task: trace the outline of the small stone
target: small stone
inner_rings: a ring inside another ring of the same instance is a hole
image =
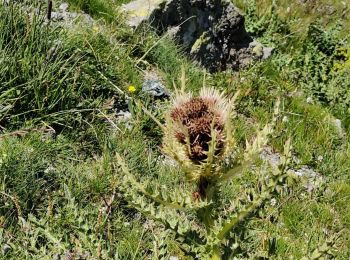
[[[119,111],[117,114],[117,119],[119,123],[123,123],[128,130],[131,130],[132,128],[132,124],[131,120],[132,118],[132,114],[128,111]]]
[[[56,169],[51,165],[47,167],[44,171],[45,174],[47,174],[55,172]]]
[[[117,114],[118,119],[121,121],[125,122],[131,119],[132,118],[132,114],[128,111],[119,111]]]
[[[268,59],[268,58],[272,56],[274,49],[275,48],[269,47],[263,47],[263,53],[262,60]]]
[[[156,98],[161,98],[159,99],[165,98],[169,98],[170,96],[169,92],[167,91],[165,87],[159,80],[155,79],[146,79],[142,85],[142,91]]]
[[[339,119],[335,119],[334,121],[334,125],[337,131],[339,136],[342,137],[346,136],[345,135],[344,129],[343,129],[341,120]]]
[[[167,156],[163,156],[165,157],[161,158],[164,165],[170,166],[173,167],[177,167],[178,165],[177,161],[176,161],[172,158]]]
[[[253,40],[253,41],[249,43],[249,47],[252,48],[253,48],[258,45],[261,44],[255,40]]]
[[[68,3],[63,3],[59,6],[59,10],[62,12],[67,12],[68,11],[68,7],[69,7]]]
[[[316,177],[318,174],[312,169],[307,166],[304,166],[302,167],[298,170],[295,171],[295,174],[299,176],[314,177]]]
[[[65,20],[65,15],[59,12],[52,12],[51,15],[51,20],[54,21],[61,21]]]
[[[272,167],[277,168],[279,166],[281,159],[281,155],[273,151],[270,147],[267,147],[262,150],[260,157],[263,161],[267,161]]]

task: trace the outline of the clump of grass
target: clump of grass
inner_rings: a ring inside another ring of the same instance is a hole
[[[68,3],[70,3],[73,7],[86,13],[89,14],[95,18],[102,18],[107,21],[111,22],[115,19],[116,11],[116,7],[115,1],[109,0],[69,0]]]
[[[11,215],[21,217],[24,215],[18,216],[18,212],[14,212],[17,206],[21,209],[21,214],[27,215],[30,212],[34,213],[40,210],[40,206],[49,194],[59,186],[59,176],[57,176],[56,165],[63,150],[67,154],[70,152],[67,144],[55,142],[49,138],[45,141],[40,139],[44,138],[37,133],[19,140],[13,137],[5,137],[0,139],[0,169],[1,189],[2,193],[14,198],[18,201],[18,205],[8,204],[8,197],[0,196],[1,205],[0,210],[0,215],[5,216],[6,220],[11,222]]]
[[[9,6],[0,6],[1,19],[0,26],[2,33],[0,37],[0,59],[3,65],[0,69],[1,91],[0,101],[1,105],[0,124],[3,128],[14,129],[23,126],[31,120],[33,124],[44,121],[49,123],[59,132],[69,126],[68,121],[71,126],[88,127],[91,123],[100,121],[96,116],[106,100],[113,97],[117,100],[116,106],[124,107],[123,100],[118,93],[108,81],[109,80],[118,85],[122,82],[138,82],[140,77],[138,72],[134,70],[132,61],[126,58],[131,49],[126,48],[122,50],[112,45],[108,38],[102,35],[99,31],[95,32],[81,24],[79,33],[74,33],[74,27],[69,34],[65,29],[46,25],[41,14],[29,16],[17,3]],[[119,29],[120,34],[126,33],[125,29]],[[94,50],[98,49],[98,57]]]

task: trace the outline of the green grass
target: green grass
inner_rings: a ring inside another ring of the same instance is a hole
[[[308,46],[307,27],[323,13],[319,26],[325,30],[338,20],[346,29],[350,19],[340,1],[334,1],[335,12],[326,17],[328,0],[317,3],[321,9],[310,6],[306,9],[290,1],[278,1],[276,15],[271,18],[265,10],[271,5],[270,1],[258,1],[257,12],[247,16],[247,23],[261,40],[276,47],[275,56],[240,72],[226,72],[204,75],[203,69],[192,64],[171,39],[165,38],[155,44],[160,38],[146,26],[134,32],[125,26],[117,9],[122,2],[93,0],[85,1],[70,0],[71,8],[91,14],[97,21],[94,28],[80,24],[67,29],[57,26],[48,26],[36,16],[30,17],[16,5],[0,6],[0,247],[7,245],[11,247],[1,258],[51,259],[55,257],[141,259],[159,256],[161,228],[154,222],[132,208],[118,191],[120,177],[115,169],[115,153],[123,155],[135,176],[142,182],[149,181],[172,189],[177,186],[188,188],[178,168],[164,163],[160,147],[162,134],[159,127],[145,114],[137,101],[141,101],[161,122],[167,102],[159,102],[155,105],[140,92],[144,71],[155,71],[161,76],[169,89],[173,91],[173,81],[179,86],[182,64],[186,72],[188,90],[198,91],[206,77],[206,84],[224,90],[230,95],[240,89],[241,93],[237,106],[238,117],[233,121],[240,148],[244,147],[246,139],[252,139],[256,129],[270,121],[276,99],[281,96],[282,107],[279,119],[270,144],[277,152],[282,152],[285,141],[290,137],[293,145],[294,166],[308,165],[322,175],[323,183],[309,194],[304,187],[307,181],[302,179],[290,193],[278,197],[276,206],[266,205],[261,211],[261,216],[253,217],[242,235],[246,237],[237,251],[255,253],[241,254],[242,258],[267,257],[274,259],[301,258],[309,255],[333,235],[340,236],[333,247],[336,259],[348,259],[350,238],[350,122],[346,95],[338,95],[334,106],[331,99],[323,100],[312,86],[320,84],[316,77],[308,78],[301,58],[307,54],[316,61],[319,51],[313,52]],[[238,195],[236,187],[243,185],[254,185],[255,177],[247,175],[228,184],[224,192],[228,199]],[[132,109],[131,129],[115,118],[117,109]],[[177,243],[169,236],[167,241],[169,254],[185,259]],[[134,101],[128,101],[116,90],[115,86],[125,91],[129,85],[135,85]],[[336,86],[350,81],[347,73],[339,73],[335,75],[327,74]],[[345,135],[341,136],[333,124],[335,117],[343,121]],[[313,62],[311,71],[317,71],[331,63]],[[235,1],[244,12],[249,12],[247,1]],[[272,19],[277,22],[267,30],[257,30]],[[342,38],[346,32],[342,30],[334,39]],[[332,95],[338,94],[335,87]],[[312,96],[312,103],[306,101]],[[286,12],[288,5],[292,11]]]
[[[118,0],[117,2],[112,0],[71,0],[67,1],[70,5],[71,9],[80,10],[94,17],[95,18],[102,18],[109,22],[111,22],[115,19],[116,9],[118,5],[117,4],[125,3],[128,1],[122,0]]]

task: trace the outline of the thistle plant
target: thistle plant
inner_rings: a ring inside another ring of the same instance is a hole
[[[203,88],[198,97],[194,97],[189,93],[177,93],[171,107],[166,116],[166,126],[164,130],[163,151],[177,161],[186,175],[189,181],[198,182],[198,188],[197,195],[202,199],[206,198],[210,199],[213,194],[211,191],[222,176],[224,172],[222,163],[229,152],[234,150],[234,142],[230,125],[230,117],[232,109],[232,101],[226,100],[221,93],[213,89],[207,88]]]
[[[200,259],[220,259],[225,256],[234,254],[234,250],[230,250],[230,243],[240,239],[237,235],[237,228],[262,207],[265,202],[281,190],[288,178],[288,168],[290,149],[290,143],[286,142],[284,155],[279,166],[274,168],[270,167],[261,175],[256,189],[246,189],[228,205],[224,205],[221,191],[227,182],[231,181],[245,170],[254,173],[250,166],[257,161],[261,149],[267,144],[269,136],[272,132],[278,113],[279,102],[277,102],[273,120],[257,133],[254,140],[246,143],[245,149],[241,153],[234,136],[234,130],[231,123],[234,113],[234,106],[239,93],[229,100],[224,94],[212,88],[202,88],[198,96],[185,92],[183,86],[181,90],[177,90],[168,110],[165,115],[165,124],[162,128],[164,133],[162,151],[175,160],[181,171],[185,174],[187,182],[192,185],[194,189],[182,190],[178,188],[168,189],[147,183],[139,183],[130,171],[121,156],[117,155],[118,168],[123,172],[120,189],[129,203],[147,216],[159,221],[166,233],[173,236],[179,243],[180,248],[187,254]]]

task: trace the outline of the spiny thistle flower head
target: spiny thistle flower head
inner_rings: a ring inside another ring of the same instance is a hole
[[[232,106],[232,104],[223,94],[212,88],[203,88],[196,98],[190,93],[177,93],[173,100],[166,118],[166,123],[163,144],[164,151],[178,161],[187,174],[190,179],[197,180],[203,177],[210,177],[216,174],[215,168],[219,163],[220,159],[227,150],[227,146],[232,142],[229,142],[231,132],[229,128],[229,123]]]

